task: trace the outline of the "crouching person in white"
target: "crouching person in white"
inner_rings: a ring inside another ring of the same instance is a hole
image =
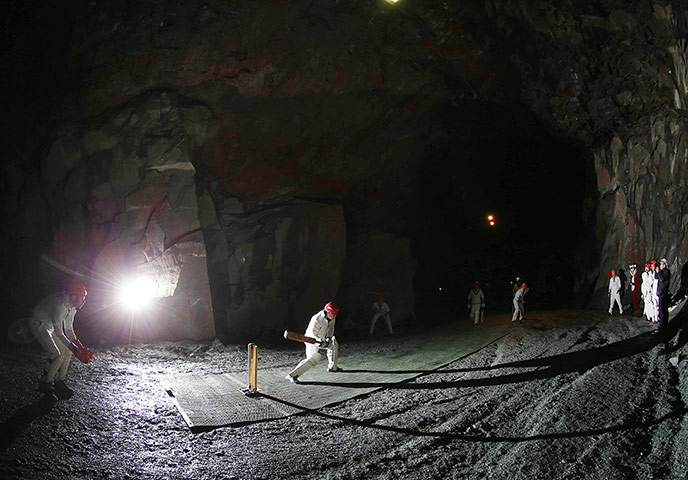
[[[73,352],[82,363],[89,363],[92,358],[91,350],[83,346],[76,336],[73,325],[75,313],[85,304],[87,292],[83,285],[76,283],[71,283],[66,292],[61,292],[50,295],[37,304],[33,311],[29,324],[32,331],[40,345],[47,354],[49,359],[45,369],[45,373],[39,385],[39,391],[48,397],[69,398],[73,392],[64,383]]]
[[[312,317],[306,330],[305,335],[316,339],[320,343],[316,344],[305,343],[306,354],[306,358],[299,363],[286,377],[291,381],[296,382],[300,376],[318,363],[321,357],[319,349],[326,349],[328,358],[328,371],[333,372],[339,370],[337,365],[338,349],[338,343],[334,335],[336,317],[339,311],[339,306],[332,302],[330,302],[325,305],[323,310],[319,312]]]

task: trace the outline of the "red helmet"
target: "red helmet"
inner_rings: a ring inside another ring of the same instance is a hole
[[[85,305],[87,292],[85,287],[81,283],[71,282],[68,286],[67,291],[69,298],[69,304],[77,309],[81,309]],[[77,297],[74,300],[72,296]]]
[[[650,266],[651,266],[649,262],[645,264],[645,268],[650,268]]]
[[[613,268],[610,272],[611,275],[615,275],[616,274],[616,270],[614,269]]]
[[[521,286],[522,288],[526,288],[527,287],[526,283],[523,283]]]
[[[67,292],[70,295],[75,295],[84,298],[87,296],[87,291],[83,284],[72,282],[68,285]]]
[[[378,302],[382,302],[384,301],[384,297],[383,296],[379,296],[378,298]]]
[[[340,309],[340,308],[336,303],[332,302],[328,302],[324,307],[324,309],[327,313],[332,315],[335,316],[337,315]]]

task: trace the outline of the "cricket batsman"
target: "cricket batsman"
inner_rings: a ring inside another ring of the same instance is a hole
[[[336,317],[340,309],[338,305],[333,302],[328,302],[321,311],[315,314],[311,319],[305,333],[306,336],[315,338],[319,343],[315,344],[305,343],[306,357],[285,377],[289,380],[296,383],[301,375],[317,364],[321,358],[320,349],[326,349],[328,358],[328,372],[335,372],[339,370],[337,365],[338,349],[338,343],[334,335]]]

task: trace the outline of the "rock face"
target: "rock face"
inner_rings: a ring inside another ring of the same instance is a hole
[[[672,292],[683,289],[681,271],[687,263],[686,110],[686,19],[680,3],[668,1],[622,3],[610,0],[582,6],[577,2],[500,1],[438,2],[307,1],[296,6],[288,2],[174,2],[162,0],[132,10],[114,2],[82,2],[15,12],[16,34],[4,62],[5,70],[23,73],[7,80],[8,111],[15,115],[3,129],[20,147],[3,166],[5,232],[1,259],[10,274],[4,283],[15,305],[13,316],[23,316],[37,297],[69,277],[82,279],[91,293],[83,324],[99,340],[241,338],[301,328],[326,300],[342,302],[342,328],[365,328],[375,297],[385,295],[396,323],[413,317],[416,258],[412,248],[432,217],[417,191],[418,177],[431,178],[431,189],[455,189],[456,205],[431,205],[465,221],[483,187],[471,172],[491,146],[472,141],[472,130],[491,131],[496,144],[508,127],[488,120],[504,110],[519,124],[534,116],[540,132],[583,152],[585,201],[580,222],[574,291],[578,299],[595,306],[606,301],[607,270],[666,256],[674,273]],[[136,323],[117,309],[114,291],[129,277],[148,278],[155,309],[146,314],[156,319]],[[440,178],[448,164],[461,178]],[[38,85],[24,79],[49,77],[57,80]],[[515,171],[505,153],[503,172]],[[449,151],[435,152],[439,143],[452,145]]]
[[[61,275],[70,274],[87,285],[89,292],[87,308],[79,314],[87,319],[90,334],[99,333],[93,340],[107,342],[121,340],[121,331],[127,331],[127,338],[133,341],[213,338],[215,332],[206,265],[206,249],[201,230],[191,151],[203,140],[210,111],[204,106],[181,105],[176,95],[163,92],[136,98],[116,111],[102,117],[100,121],[62,127],[45,158],[42,181],[45,198],[50,200],[52,242],[45,256]],[[131,312],[128,302],[148,297],[156,303],[145,309]],[[132,281],[137,286],[122,299],[121,291]]]
[[[685,281],[680,274],[688,264],[686,201],[688,197],[686,182],[688,178],[686,112],[688,87],[686,34],[688,25],[684,6],[677,2],[633,2],[629,5],[606,0],[582,7],[570,1],[554,6],[535,2],[515,1],[511,2],[491,2],[487,9],[517,47],[518,53],[514,58],[528,88],[523,90],[524,98],[541,118],[561,134],[586,147],[593,174],[588,195],[588,232],[582,246],[596,254],[592,262],[581,262],[577,285],[581,293],[594,292],[590,300],[594,306],[606,303],[607,272],[613,268],[628,274],[628,264],[644,265],[647,260],[667,257],[673,274],[671,292],[685,293]],[[532,64],[535,54],[539,60]]]
[[[205,203],[209,205],[207,220],[204,226],[204,235],[209,249],[208,268],[218,331],[226,338],[242,338],[257,334],[270,334],[287,329],[304,330],[310,317],[324,306],[325,302],[335,298],[339,287],[346,254],[346,229],[341,206],[302,201],[286,202],[274,205],[265,205],[253,211],[246,211],[238,201],[224,201],[218,209],[211,208],[211,199],[206,197]]]

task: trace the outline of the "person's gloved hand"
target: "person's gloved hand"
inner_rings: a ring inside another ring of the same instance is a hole
[[[87,364],[92,360],[92,351],[82,345],[80,347],[73,343],[69,347],[69,348],[81,362]]]
[[[331,343],[331,338],[329,337],[325,337],[320,343],[320,348],[327,348],[329,347]]]
[[[76,355],[77,357],[81,362],[86,364],[91,362],[92,358],[92,351],[85,347],[80,349],[79,349]]]

